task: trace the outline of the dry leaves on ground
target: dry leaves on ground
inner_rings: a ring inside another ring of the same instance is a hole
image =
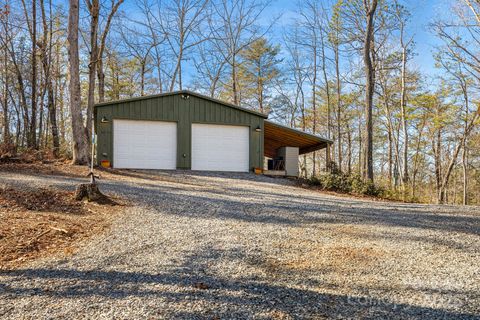
[[[75,201],[71,192],[42,188],[27,190],[22,190],[11,188],[2,188],[0,192],[0,269],[9,269],[20,265],[25,262],[56,253],[71,254],[78,242],[104,230],[109,224],[114,213],[121,210],[121,206],[100,205]]]

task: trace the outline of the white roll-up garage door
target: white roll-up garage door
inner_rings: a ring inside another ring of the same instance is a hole
[[[192,124],[192,170],[226,171],[241,172],[249,172],[249,127],[243,126],[218,125],[204,124]]]
[[[149,121],[127,120],[117,120],[113,120],[113,149],[114,153],[113,162],[113,167],[118,168],[147,169],[176,169],[177,129],[177,124],[173,122]]]

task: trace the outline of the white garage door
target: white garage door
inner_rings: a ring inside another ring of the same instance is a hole
[[[126,120],[113,120],[114,150],[113,165],[117,168],[148,169],[176,169],[177,128],[176,123],[172,122],[148,121]]]
[[[192,124],[192,170],[207,170],[224,171],[245,172],[249,172],[249,127],[243,126],[216,125],[202,124]]]

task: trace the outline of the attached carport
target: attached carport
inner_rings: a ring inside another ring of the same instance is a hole
[[[330,145],[334,142],[322,137],[287,127],[264,119],[264,156],[271,159],[265,172],[266,174],[298,176],[298,156],[320,150],[325,149],[328,158]]]

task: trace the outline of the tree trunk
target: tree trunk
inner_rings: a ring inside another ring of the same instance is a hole
[[[181,75],[181,65],[183,57],[183,44],[184,46],[183,39],[183,33],[180,38],[180,42],[179,46],[180,46],[176,64],[172,78],[170,86],[170,92],[174,91],[175,85],[176,81],[177,83],[177,75],[179,78],[179,82],[178,80],[179,86],[179,90],[182,90]]]
[[[402,45],[403,46],[402,51],[402,60],[401,83],[401,96],[400,100],[401,108],[401,116],[403,133],[404,137],[403,160],[403,184],[405,185],[409,182],[408,163],[408,148],[409,140],[407,124],[406,111],[406,101],[405,97],[406,93],[406,47]]]
[[[16,148],[20,145],[21,141],[21,121],[19,120],[17,120],[16,126],[16,130],[15,143]],[[15,111],[17,119],[21,119],[20,118],[20,112],[19,108],[15,106]]]
[[[327,117],[327,138],[331,140],[331,104],[330,89],[330,85],[328,80],[327,71],[325,49],[323,34],[323,30],[319,30],[322,32],[321,38],[322,60],[322,71],[325,84],[326,95]],[[330,167],[331,163],[329,163],[332,159],[332,148],[329,148],[328,152],[329,152],[327,159],[328,163],[326,164],[328,169]],[[315,51],[315,62],[314,75],[314,79],[316,79],[316,49]],[[314,81],[313,91],[314,97],[315,95],[316,85],[316,81]],[[314,100],[315,108],[316,110],[316,100]],[[313,112],[316,113],[316,111]],[[316,43],[315,46],[316,48]]]
[[[39,118],[38,129],[37,141],[36,144],[37,148],[41,148],[42,146],[42,142],[44,126],[44,103],[46,91],[46,87],[44,81],[44,79],[41,79],[40,84],[40,92],[41,90],[40,98],[40,102],[39,107],[40,105],[39,115],[38,120]]]
[[[232,58],[232,88],[233,100],[233,104],[238,105],[239,105],[238,90],[237,80],[236,67],[236,60],[235,53]]]
[[[31,77],[32,75],[31,86],[31,115],[30,119],[29,130],[27,140],[27,147],[37,149],[36,132],[37,110],[36,84],[37,80],[37,72],[36,49],[36,0],[32,0],[32,28],[31,32],[32,44],[32,55],[31,53],[32,64]]]
[[[437,129],[436,138],[435,137],[432,144],[432,148],[434,152],[435,177],[437,196],[438,203],[442,203],[443,199],[443,198],[440,193],[441,193],[441,181],[442,177],[441,158],[440,154],[441,150],[441,128]]]
[[[466,138],[465,140],[462,149],[462,159],[463,179],[463,205],[467,205],[468,203],[468,185],[467,166],[468,162],[467,157]]]
[[[359,174],[361,174],[363,169],[363,144],[362,129],[361,125],[361,121],[359,118],[358,129],[358,169],[357,169]]]
[[[389,186],[392,187],[393,185],[393,143],[392,139],[393,139],[392,135],[392,131],[390,125],[388,125],[388,131],[387,135],[388,139],[388,176]]]
[[[21,144],[23,147],[26,136],[28,139],[29,132],[29,128],[30,120],[26,95],[25,86],[22,73],[16,59],[15,54],[13,50],[13,44],[10,52],[15,71],[18,89],[19,101],[20,106],[22,112],[21,117],[17,117],[17,119],[23,119],[23,132],[20,131],[17,133],[22,135]]]
[[[8,65],[8,51],[7,44],[5,44],[4,49],[4,71],[3,73],[4,77],[3,81],[4,85],[4,90],[2,98],[3,102],[2,106],[3,108],[3,143],[6,145],[10,144],[11,140],[10,139],[10,135],[8,107],[8,94],[9,88]]]
[[[416,146],[416,150],[414,158],[413,168],[412,181],[412,198],[415,199],[416,195],[416,179],[418,172],[418,168],[419,162],[418,157],[420,153],[420,151],[422,139],[424,128],[426,124],[426,117],[424,116],[422,120],[422,122],[418,135]]]
[[[145,68],[146,62],[144,59],[141,64],[141,84],[140,82],[141,90],[141,96],[144,96],[145,80],[145,72],[146,66]]]
[[[352,134],[350,130],[350,127],[347,121],[347,140],[348,144],[347,149],[347,171],[348,175],[351,175],[352,171]]]
[[[59,115],[58,119],[57,132],[59,129],[59,141],[65,144],[66,138],[66,134],[64,114],[64,86],[62,81],[60,65],[60,52],[61,50],[60,43],[57,41],[55,45],[55,49],[56,71],[55,70],[56,75],[54,91],[55,91],[55,95],[54,99],[55,103],[55,111],[58,107]]]
[[[89,82],[88,89],[87,106],[86,121],[87,139],[88,143],[93,143],[89,140],[92,136],[92,134],[93,126],[92,128],[93,111],[95,100],[95,91],[96,73],[98,50],[98,24],[100,5],[98,0],[92,0],[91,2],[87,0],[87,5],[91,16],[90,27],[90,57],[88,67],[89,71],[88,76]]]
[[[256,82],[257,88],[256,87],[257,92],[257,99],[260,113],[264,113],[264,109],[263,84],[261,70],[261,66],[259,65],[257,65],[257,71],[258,69]]]
[[[105,98],[105,75],[103,69],[103,60],[100,55],[100,51],[99,54],[97,64],[97,69],[98,89],[98,94],[99,102],[104,102]]]
[[[337,97],[337,141],[338,163],[338,170],[342,172],[342,147],[341,124],[341,107],[342,107],[340,74],[339,67],[339,56],[338,47],[335,47],[334,52],[335,50],[335,67],[336,71]]]
[[[403,172],[401,164],[401,155],[399,139],[400,139],[400,131],[401,123],[400,125],[399,123],[393,132],[394,151],[395,151],[394,157],[395,165],[395,169],[394,176],[395,184],[394,182],[395,188],[398,187],[403,175]]]
[[[89,153],[87,132],[84,126],[84,121],[81,108],[81,94],[79,68],[79,49],[78,45],[79,19],[79,0],[69,0],[68,34],[68,44],[69,66],[70,79],[69,83],[70,103],[70,109],[72,125],[73,143],[73,155],[72,164],[87,164],[89,161]]]
[[[366,151],[365,178],[373,183],[374,178],[373,165],[373,108],[374,78],[374,67],[372,63],[371,52],[373,45],[374,21],[375,12],[377,7],[377,0],[373,0],[366,10],[366,30],[364,42],[364,61],[366,76],[366,116],[365,139],[366,146],[365,147]]]
[[[313,48],[313,68],[312,73],[313,71],[312,92],[312,104],[313,114],[312,127],[312,131],[315,136],[316,132],[317,112],[316,97],[316,92],[317,70],[317,41],[316,34],[312,44]],[[313,153],[312,176],[315,176],[316,172],[316,155],[314,151]],[[327,110],[329,110],[329,105],[327,102]],[[327,162],[330,161],[327,157]],[[325,64],[323,67],[325,71]],[[327,167],[329,166],[328,162]],[[324,53],[323,58],[324,60]]]

